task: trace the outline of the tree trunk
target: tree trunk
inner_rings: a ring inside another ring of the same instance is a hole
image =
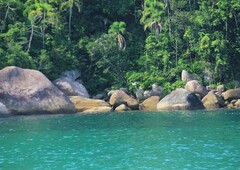
[[[45,49],[45,24],[46,16],[46,12],[44,9],[43,16],[43,22],[42,35],[42,42],[43,40],[42,45],[43,49]]]
[[[72,7],[73,9],[72,5],[70,8],[69,6],[69,19],[68,30],[69,32],[68,37],[68,41],[72,40],[71,39],[71,28],[72,14]]]
[[[177,67],[178,63],[178,43],[176,38],[175,43],[175,50],[176,50],[175,54],[175,58],[176,62],[175,60],[176,64]]]
[[[7,6],[7,8],[3,22],[3,26],[1,31],[2,33],[5,27],[6,23],[6,22],[10,8],[9,4],[5,5]]]
[[[30,50],[33,37],[34,31],[34,25],[32,22],[31,27],[31,33],[29,38],[28,49],[27,47],[27,52],[29,52],[29,50]]]

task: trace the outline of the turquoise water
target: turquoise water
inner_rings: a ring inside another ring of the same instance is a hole
[[[0,170],[26,170],[30,169],[37,170],[60,170],[64,169],[73,170],[77,170],[81,169],[85,170],[101,170],[114,169],[125,170],[130,169],[135,170],[176,169],[223,170],[233,170],[240,169],[240,110],[219,110],[221,111],[166,112],[137,112],[88,115],[71,115],[39,116],[21,116],[10,118],[0,118]]]

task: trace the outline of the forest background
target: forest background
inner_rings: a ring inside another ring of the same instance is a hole
[[[133,90],[140,87],[148,90],[154,82],[164,87],[164,92],[168,93],[177,87],[183,86],[180,76],[182,70],[184,69],[198,76],[199,80],[205,85],[211,85],[215,86],[222,83],[229,87],[234,85],[234,80],[240,80],[240,0],[234,0],[108,0],[0,0],[0,69],[10,65],[39,70],[52,80],[59,77],[61,72],[67,70],[78,70],[81,74],[81,80],[91,94],[96,94],[108,89],[123,87]]]

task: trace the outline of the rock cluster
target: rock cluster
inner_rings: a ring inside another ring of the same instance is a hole
[[[235,88],[237,89],[232,89],[225,91],[227,92],[222,93],[222,95],[225,101],[226,101],[225,104],[226,104],[228,108],[240,108],[240,88]]]
[[[0,115],[23,114],[55,114],[78,113],[82,114],[87,113],[110,112],[122,112],[132,110],[154,111],[159,110],[182,110],[205,109],[216,109],[224,107],[231,108],[240,108],[240,88],[232,89],[226,91],[223,85],[218,86],[216,89],[210,86],[206,87],[202,86],[195,77],[184,70],[182,71],[182,80],[186,82],[185,88],[179,88],[162,98],[161,97],[163,88],[153,83],[152,90],[144,92],[142,89],[138,89],[135,94],[135,96],[131,96],[127,89],[123,88],[116,90],[111,90],[108,94],[108,98],[103,94],[96,95],[91,99],[86,88],[76,80],[80,75],[80,73],[73,71],[68,71],[62,74],[62,77],[52,82],[47,79],[43,74],[38,71],[11,66],[0,70]]]

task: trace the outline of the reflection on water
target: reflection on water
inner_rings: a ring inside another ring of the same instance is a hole
[[[240,169],[240,111],[236,110],[221,110],[217,111],[207,111],[143,112],[113,113],[109,114],[83,115],[22,116],[0,119],[0,169],[59,169],[235,169]]]

